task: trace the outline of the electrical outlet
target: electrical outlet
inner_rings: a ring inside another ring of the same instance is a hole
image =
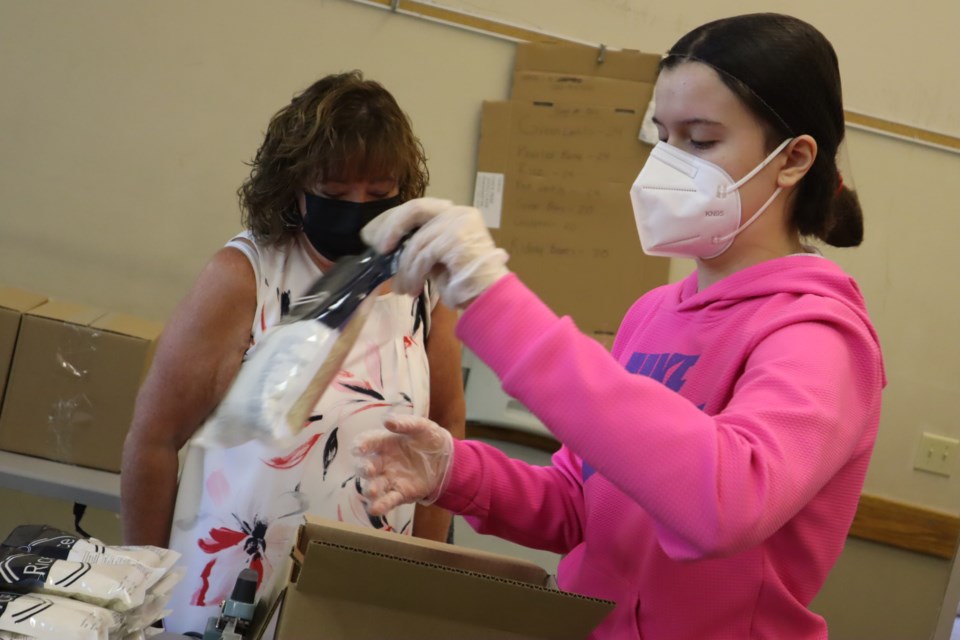
[[[952,475],[952,470],[956,464],[955,458],[957,454],[957,448],[960,443],[957,439],[924,432],[922,436],[914,464],[914,469],[920,470],[948,477]]]

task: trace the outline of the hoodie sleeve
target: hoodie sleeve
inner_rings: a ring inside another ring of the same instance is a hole
[[[634,500],[652,516],[662,549],[674,559],[693,559],[733,554],[762,542],[799,512],[859,449],[873,442],[865,433],[875,428],[879,409],[880,367],[862,335],[827,322],[808,321],[785,325],[753,348],[725,411],[712,417],[657,381],[629,373],[596,342],[579,332],[569,318],[559,318],[514,276],[508,276],[486,291],[463,315],[457,329],[463,341],[499,375],[507,392],[525,404],[570,450]],[[500,491],[485,498],[505,514],[521,492]]]
[[[436,505],[462,515],[480,533],[493,534],[524,546],[565,554],[582,541],[583,504],[579,460],[563,447],[552,457],[552,466],[540,467],[510,458],[499,450],[482,442],[455,440],[454,462],[448,487]]]

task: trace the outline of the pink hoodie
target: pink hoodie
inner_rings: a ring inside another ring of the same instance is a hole
[[[781,640],[827,638],[826,622],[807,608],[839,556],[855,512],[876,434],[885,379],[879,344],[855,282],[830,261],[813,255],[784,257],[747,268],[698,293],[696,277],[649,292],[632,306],[620,327],[612,353],[578,331],[570,318],[558,318],[514,276],[505,277],[473,303],[458,323],[458,334],[501,378],[505,391],[525,404],[564,444],[549,467],[532,467],[479,442],[457,441],[451,480],[439,504],[466,516],[476,530],[565,555],[558,569],[558,582],[564,590],[617,601],[616,608],[593,634],[595,638],[662,640],[757,639]]]

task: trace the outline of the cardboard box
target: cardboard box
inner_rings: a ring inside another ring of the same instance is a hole
[[[0,406],[3,399],[16,342],[19,332],[23,313],[32,309],[45,302],[47,298],[42,295],[18,288],[6,286],[0,286]]]
[[[514,73],[511,94],[511,101],[568,105],[586,105],[632,111],[643,115],[652,96],[653,82],[639,82],[600,77],[580,76],[567,73],[551,73],[519,70]]]
[[[24,314],[12,364],[5,402],[0,413],[0,449],[119,473],[122,445],[132,417],[136,395],[149,364],[162,326],[158,323],[122,314],[110,313],[84,305],[60,301],[50,301]]]
[[[592,78],[607,78],[626,81],[651,83],[655,81],[662,55],[651,54],[629,49],[604,51],[602,61],[597,48],[569,43],[518,43],[515,58],[515,71],[527,71],[553,73]]]
[[[668,281],[670,260],[643,255],[629,195],[630,188],[649,154],[650,146],[637,139],[652,93],[660,57],[633,51],[606,52],[602,63],[597,60],[597,49],[578,45],[518,44],[510,102],[485,102],[482,114],[474,205],[482,210],[495,241],[510,254],[509,267],[558,314],[571,316],[581,330],[609,347],[619,324],[631,304],[645,292]]]
[[[502,175],[502,220],[490,231],[498,245],[510,254],[509,266],[558,314],[571,316],[581,330],[600,339],[614,335],[629,306],[645,292],[668,281],[669,259],[647,257],[642,251],[628,193],[649,149],[635,138],[644,114],[619,111],[609,107],[529,104],[511,101],[483,104],[478,172]]]
[[[309,517],[299,532],[290,581],[277,599],[277,604],[257,622],[253,638],[260,640],[299,640],[318,637],[324,640],[405,639],[451,639],[516,640],[538,638],[563,640],[584,639],[613,608],[614,603],[562,592],[552,585],[551,576],[535,564],[503,556]],[[269,629],[275,624],[275,636]]]
[[[598,59],[598,51],[593,48],[577,45],[527,43],[518,45],[512,82],[511,100],[516,101],[587,105],[635,111],[643,115],[651,98],[661,56],[633,51],[605,51],[602,63]]]

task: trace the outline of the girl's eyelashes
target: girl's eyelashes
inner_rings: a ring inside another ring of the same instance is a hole
[[[692,147],[698,150],[706,150],[712,148],[716,144],[716,140],[707,140],[703,141],[691,139],[689,142]]]
[[[693,148],[697,150],[707,150],[716,145],[717,141],[715,140],[696,140],[690,139],[686,142]],[[669,143],[667,135],[658,137],[660,142]]]

